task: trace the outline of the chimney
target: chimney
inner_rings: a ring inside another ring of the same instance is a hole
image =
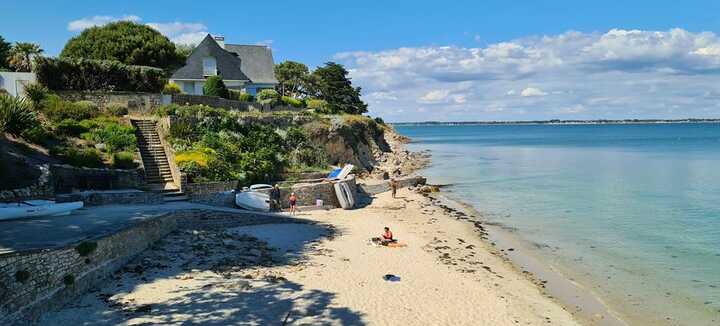
[[[213,36],[213,37],[216,42],[221,48],[225,49],[225,40],[224,36]]]

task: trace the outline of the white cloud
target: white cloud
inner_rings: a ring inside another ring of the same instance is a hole
[[[370,107],[371,113],[387,116],[387,120],[514,119],[532,119],[555,118],[570,113],[575,118],[612,118],[705,117],[710,116],[718,103],[702,94],[720,93],[720,37],[710,32],[692,33],[679,28],[665,31],[647,31],[614,29],[604,33],[584,33],[572,31],[556,35],[530,37],[492,44],[482,47],[434,46],[390,49],[376,52],[363,51],[339,53],[335,58],[348,66],[353,82],[362,87],[365,94],[393,91],[394,101],[376,98]],[[398,115],[396,110],[402,108],[411,113],[418,103],[424,103],[429,109],[424,115]]]
[[[199,23],[169,22],[171,23],[148,23],[147,25],[157,30],[161,33],[166,36],[172,41],[177,44],[194,45],[198,44],[208,33],[206,25]]]
[[[449,91],[447,90],[433,90],[428,92],[421,97],[419,98],[419,102],[424,103],[437,103],[446,101],[449,95]]]
[[[72,21],[68,23],[67,29],[74,32],[81,31],[90,27],[106,25],[106,24],[117,21],[129,21],[138,22],[142,19],[140,17],[133,15],[126,15],[118,17],[110,16],[96,16],[88,17]]]
[[[538,88],[533,87],[530,87],[523,89],[520,94],[523,97],[530,97],[543,96],[547,95],[547,93]]]
[[[176,22],[161,23],[155,22],[145,23],[149,26],[158,31],[167,37],[172,41],[178,44],[192,45],[197,44],[208,34],[208,30],[207,26],[201,23],[190,23]],[[131,21],[139,23],[142,19],[138,16],[132,15],[127,15],[123,16],[96,16],[88,17],[72,21],[68,25],[68,31],[79,32],[87,28],[98,26],[102,26],[112,22],[121,21]]]

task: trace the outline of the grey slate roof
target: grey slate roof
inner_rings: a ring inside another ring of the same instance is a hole
[[[274,63],[271,49],[266,46],[250,45],[243,45],[225,44],[225,50],[237,54],[241,61],[241,69],[250,79],[253,83],[264,83],[277,84],[278,82],[274,74]]]
[[[225,80],[248,80],[254,83],[265,83],[276,84],[278,82],[274,75],[274,64],[272,56],[272,52],[268,47],[251,45],[238,45],[226,44],[225,49],[221,48],[209,33],[199,45],[195,48],[186,61],[186,65],[178,70],[172,75],[171,79],[204,79],[203,72],[202,59],[209,56],[215,57],[216,59],[218,73]]]

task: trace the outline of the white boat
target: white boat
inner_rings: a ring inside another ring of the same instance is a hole
[[[237,193],[235,196],[235,202],[238,207],[249,210],[267,212],[270,210],[270,199],[268,194],[261,192],[256,190],[269,189],[273,187],[269,185],[253,185],[249,188]]]
[[[354,165],[350,164],[346,164],[342,169],[336,169],[331,172],[326,179],[331,180],[343,180],[347,178],[350,174],[354,168]]]
[[[334,184],[334,189],[340,205],[344,209],[352,209],[355,205],[355,199],[349,186],[347,182],[343,181],[339,181]]]
[[[72,211],[83,207],[84,203],[80,201],[76,202],[58,203],[54,201],[44,200],[32,200],[28,201],[15,203],[0,203],[0,220],[17,219],[48,216],[60,216],[69,215]]]

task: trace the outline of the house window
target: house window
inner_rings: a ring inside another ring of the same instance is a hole
[[[208,58],[203,58],[203,75],[206,76],[213,76],[217,75],[217,70],[216,59],[212,57],[206,57]]]

